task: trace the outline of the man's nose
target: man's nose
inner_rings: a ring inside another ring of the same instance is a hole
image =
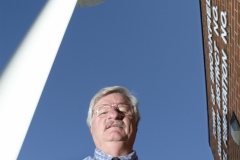
[[[113,106],[109,113],[109,116],[114,119],[119,118],[121,118],[121,115],[120,115],[118,110],[114,107]]]

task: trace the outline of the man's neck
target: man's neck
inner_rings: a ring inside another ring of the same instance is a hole
[[[132,146],[130,146],[123,142],[110,142],[106,143],[100,146],[98,146],[96,147],[105,153],[114,157],[125,156],[131,153],[132,151]]]

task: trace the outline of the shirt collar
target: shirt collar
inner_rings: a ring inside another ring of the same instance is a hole
[[[110,160],[114,157],[112,156],[107,154],[100,150],[96,148],[94,154],[94,159],[99,160]],[[120,158],[122,160],[138,160],[138,158],[136,152],[137,151],[134,151],[129,154],[125,156],[120,156],[117,158]]]

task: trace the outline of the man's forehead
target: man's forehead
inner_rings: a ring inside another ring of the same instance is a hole
[[[113,104],[117,103],[115,104],[120,103],[129,103],[129,102],[125,96],[124,96],[120,93],[111,93],[102,97],[96,102],[95,106],[101,104]]]

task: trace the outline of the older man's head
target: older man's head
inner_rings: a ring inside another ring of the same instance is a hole
[[[90,103],[88,114],[87,123],[90,128],[94,142],[97,148],[105,152],[106,153],[114,156],[114,153],[116,156],[121,155],[129,154],[132,150],[136,135],[139,119],[140,121],[140,116],[138,108],[138,101],[126,88],[118,86],[114,86],[112,87],[107,87],[100,90],[92,99]]]

